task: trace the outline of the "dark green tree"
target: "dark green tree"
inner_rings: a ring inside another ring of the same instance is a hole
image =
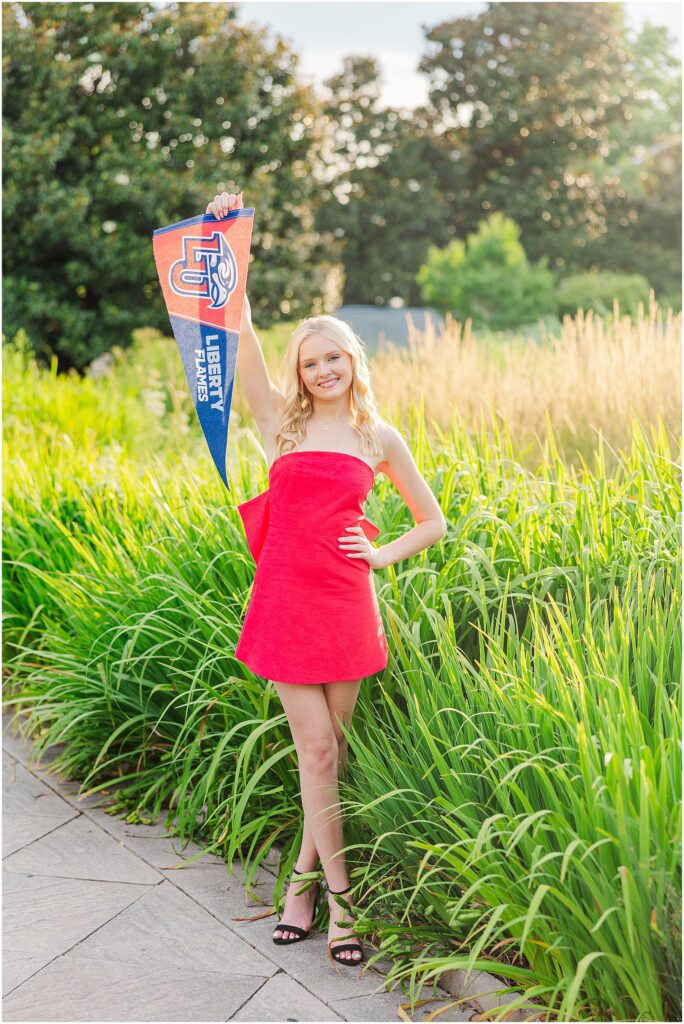
[[[441,23],[427,32],[429,50],[420,66],[430,80],[430,106],[410,112],[381,108],[378,65],[372,57],[348,57],[341,72],[328,80],[325,114],[330,137],[319,226],[337,235],[336,251],[345,271],[344,300],[384,302],[395,293],[412,302],[419,301],[411,276],[426,257],[429,242],[437,247],[476,231],[483,218],[496,209],[514,218],[521,227],[524,247],[534,261],[547,256],[557,276],[594,268],[644,274],[673,291],[681,269],[679,136],[681,76],[666,32],[646,25],[635,40],[630,39],[619,4],[512,4],[490,4],[484,14]]]
[[[646,21],[630,42],[630,51],[628,55],[628,86],[630,91],[625,120],[613,123],[609,131],[610,138],[615,144],[612,168],[619,167],[623,186],[631,190],[636,188],[638,181],[629,176],[636,165],[634,158],[661,142],[681,135],[682,111],[682,83],[681,62],[676,53],[676,41],[664,26],[653,26]]]
[[[611,162],[593,161],[587,169],[594,179],[601,182],[602,201],[605,207],[605,231],[588,242],[585,251],[586,259],[596,266],[612,270],[645,275],[659,297],[681,303],[681,273],[682,176],[681,159],[682,83],[681,64],[674,52],[675,43],[666,29],[645,23],[633,41],[628,78],[631,94],[626,113],[626,122],[611,125],[610,135],[616,147]]]
[[[316,222],[319,230],[335,235],[335,249],[344,270],[343,298],[346,303],[384,303],[396,295],[408,303],[423,304],[415,278],[431,244],[445,244],[452,236],[449,196],[445,195],[444,180],[454,170],[449,153],[440,143],[424,110],[408,112],[380,106],[380,71],[375,58],[356,55],[345,58],[342,71],[324,82],[328,93],[323,112],[327,141],[322,154],[326,163],[319,175],[321,183],[321,205]]]
[[[323,241],[314,230],[312,208],[316,195],[311,169],[317,141],[315,95],[297,80],[297,56],[281,41],[267,45],[264,31],[237,24],[233,4],[182,3],[156,9],[146,3],[19,3],[3,5],[4,139],[4,331],[10,336],[23,326],[40,356],[57,353],[60,368],[81,367],[116,343],[126,347],[132,329],[143,324],[170,330],[153,261],[152,232],[158,226],[202,213],[217,190],[243,188],[247,202],[257,208],[249,290],[256,318],[261,322],[308,313],[323,284],[317,256]]]
[[[630,89],[627,73],[629,58],[621,5],[596,3],[492,3],[480,16],[448,20],[427,31],[428,50],[419,67],[429,76],[431,108],[442,126],[441,139],[460,154],[459,165],[467,183],[459,198],[459,235],[474,230],[481,217],[498,209],[520,224],[524,248],[532,260],[548,254],[551,267],[557,270],[582,264],[581,251],[588,240],[606,230],[601,192],[591,175],[572,172],[595,156],[608,161],[619,143],[610,134],[611,126],[624,124]]]

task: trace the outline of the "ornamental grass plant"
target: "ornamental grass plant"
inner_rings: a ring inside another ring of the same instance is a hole
[[[398,979],[415,1000],[418,983],[435,981],[446,969],[486,969],[548,1020],[681,1020],[681,441],[674,414],[678,373],[658,363],[676,353],[677,317],[656,328],[592,324],[595,365],[612,370],[614,390],[633,393],[596,424],[594,449],[585,449],[599,402],[581,392],[593,379],[561,346],[540,349],[547,382],[529,395],[529,419],[545,428],[531,469],[517,390],[491,369],[501,403],[475,413],[469,399],[453,407],[450,419],[427,414],[429,386],[421,400],[419,379],[401,409],[408,444],[449,521],[446,537],[416,557],[374,574],[390,648],[388,669],[364,683],[350,730],[350,768],[340,790],[357,925],[375,949],[368,963],[390,956],[389,984]],[[167,401],[149,432],[160,443],[146,454],[144,435],[150,418],[124,357],[107,381],[64,379],[36,367],[20,346],[5,347],[3,534],[5,700],[41,751],[60,744],[54,767],[89,791],[110,793],[110,811],[136,820],[163,821],[184,842],[193,840],[253,873],[273,849],[282,849],[278,887],[289,872],[301,832],[295,749],[277,693],[232,657],[255,571],[235,505],[267,487],[261,444],[245,415],[230,436],[228,496],[190,419],[189,434],[164,440],[166,417],[184,415],[184,406]],[[411,526],[410,514],[388,478],[379,477],[366,509],[386,543]],[[562,367],[581,410],[560,447],[554,419],[568,398],[550,404],[551,381],[560,387]],[[641,392],[614,350],[633,351],[635,330],[651,351],[640,355]],[[586,320],[564,325],[564,338],[586,337]],[[388,353],[375,369],[400,364]],[[376,373],[378,395],[384,395],[384,371]]]

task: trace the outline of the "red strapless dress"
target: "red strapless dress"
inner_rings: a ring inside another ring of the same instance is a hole
[[[371,542],[380,531],[378,527],[363,517],[363,506],[374,483],[374,469],[360,457],[329,451],[293,451],[277,458],[269,470],[270,488],[238,506],[250,550],[257,564],[251,598],[234,655],[260,677],[285,683],[312,684],[360,679],[386,668],[388,649],[369,563],[364,559],[348,557],[336,538],[353,534],[344,527],[359,524]]]

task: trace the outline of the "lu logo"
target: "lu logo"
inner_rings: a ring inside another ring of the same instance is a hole
[[[237,262],[230,246],[221,231],[215,231],[210,239],[189,235],[182,235],[183,257],[172,263],[169,272],[169,285],[177,295],[206,298],[210,300],[209,308],[216,309],[224,307],[237,286],[238,280]]]

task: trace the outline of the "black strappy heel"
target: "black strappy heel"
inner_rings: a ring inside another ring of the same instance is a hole
[[[361,964],[365,958],[361,944],[358,940],[346,942],[331,949],[331,943],[339,942],[341,937],[336,938],[328,941],[328,951],[329,955],[338,962],[349,966],[353,966]],[[361,952],[361,957],[357,959],[351,958],[343,958],[336,955],[336,954],[346,950]],[[329,893],[335,895],[342,895],[348,892],[353,888],[351,884],[343,890],[336,892],[327,887]],[[344,905],[344,909],[351,912],[350,904],[346,901],[341,901]],[[346,922],[342,921],[337,923],[342,925]]]
[[[284,923],[280,923],[274,928],[273,939],[274,944],[291,944],[304,940],[309,934],[311,929],[305,930],[298,926],[291,925]],[[296,933],[296,937],[275,937],[275,931],[290,931]],[[320,892],[320,884],[316,881],[317,890],[313,908],[312,923],[315,916],[317,903]],[[292,868],[292,875],[303,876],[315,874],[317,872],[299,872],[296,868]]]

